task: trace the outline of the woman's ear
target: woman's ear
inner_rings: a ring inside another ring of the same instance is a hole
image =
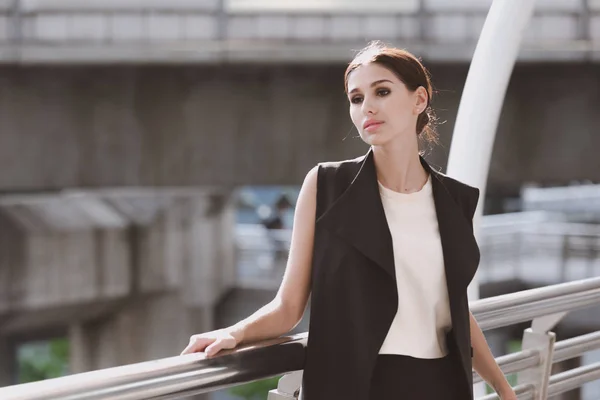
[[[416,89],[415,94],[415,105],[414,109],[416,114],[420,114],[424,111],[425,111],[428,105],[429,98],[428,94],[426,90],[423,86],[420,86]]]

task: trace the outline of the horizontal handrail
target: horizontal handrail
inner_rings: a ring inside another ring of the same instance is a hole
[[[524,385],[519,385],[513,388],[518,397],[519,400],[534,400],[534,396],[535,390],[533,386],[528,384],[522,384]],[[478,400],[500,400],[500,398],[497,394],[493,393],[477,399]]]
[[[586,352],[600,348],[600,331],[583,335],[560,341],[555,344],[553,362],[555,363],[577,357]]]
[[[504,374],[508,374],[525,370],[525,369],[539,365],[541,358],[539,352],[532,350],[525,350],[498,357],[496,361]],[[478,383],[484,380],[473,370],[473,383]]]
[[[55,398],[66,400],[115,399],[163,399],[206,392],[303,369],[308,332],[270,340],[225,351],[219,357],[207,358],[202,353],[176,357],[95,371],[33,383],[18,385],[0,389],[0,398],[4,400],[33,400]],[[592,278],[475,301],[470,308],[484,330],[521,322],[545,315],[571,310],[600,303],[600,278]],[[587,350],[594,348],[600,344],[600,332],[556,343],[556,360],[566,359]],[[515,372],[539,363],[539,353],[527,350],[498,358],[505,372]],[[554,380],[557,390],[572,384],[576,378],[571,375],[561,375]],[[596,371],[585,370],[580,376],[595,376]],[[528,387],[522,387],[523,395],[527,396]]]
[[[588,351],[600,349],[600,331],[599,331],[556,342],[554,349],[552,362],[556,363],[577,357]],[[520,351],[495,358],[497,362],[504,374],[508,374],[523,371],[529,368],[539,365],[541,359],[538,351],[529,349],[529,350]],[[481,377],[473,370],[473,383],[483,382]]]
[[[550,377],[550,380],[548,388],[548,395],[550,396],[560,394],[577,388],[581,386],[585,383],[600,379],[600,362],[576,368],[556,374]]]
[[[588,307],[600,303],[600,278],[591,278],[554,285],[478,300],[470,304],[470,309],[483,330],[493,329],[531,320],[536,317]]]
[[[208,358],[202,353],[174,357],[83,373],[31,383],[23,384],[0,389],[0,400],[36,400],[59,399],[63,400],[154,399],[165,399],[167,395],[175,394],[181,396],[210,392],[220,389],[303,369],[307,333],[260,342],[253,345],[243,346],[234,350],[226,350],[218,357]]]

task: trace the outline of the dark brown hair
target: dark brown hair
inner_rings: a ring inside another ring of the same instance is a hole
[[[377,41],[373,41],[359,52],[349,64],[345,73],[345,89],[347,93],[349,75],[360,66],[371,63],[376,63],[386,68],[395,74],[405,85],[409,90],[414,91],[421,86],[426,89],[428,97],[427,106],[417,119],[416,131],[418,136],[431,144],[438,143],[438,137],[434,125],[437,120],[434,112],[431,106],[433,91],[429,72],[415,56],[406,50],[386,46],[381,42]]]

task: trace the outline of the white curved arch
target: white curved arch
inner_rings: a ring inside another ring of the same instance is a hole
[[[474,227],[477,235],[480,221],[492,150],[499,118],[510,77],[517,58],[523,34],[533,12],[535,0],[497,0],[492,3],[474,53],[461,99],[451,144],[447,170],[448,175],[481,189],[479,204],[474,219]],[[479,296],[477,276],[469,286],[469,300],[476,300]]]
[[[479,222],[481,217],[492,151],[499,118],[510,77],[517,58],[523,34],[533,12],[535,0],[496,0],[492,4],[487,16],[472,59],[459,107],[451,144],[447,170],[448,175],[479,188],[481,192],[477,209],[474,218],[474,230],[479,236]],[[479,283],[476,275],[468,289],[469,301],[479,299]],[[475,398],[484,395],[484,384],[477,384],[474,388]]]

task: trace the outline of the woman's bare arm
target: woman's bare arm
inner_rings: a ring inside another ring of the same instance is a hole
[[[315,224],[317,176],[318,168],[314,167],[307,175],[301,188],[295,211],[290,251],[283,279],[275,298],[269,303],[247,318],[228,328],[192,336],[188,345],[181,354],[204,351],[209,356],[216,354],[220,349],[233,348],[243,342],[252,342],[277,337],[289,332],[298,324],[304,313],[310,292],[310,282],[313,246]]]
[[[470,313],[470,329],[471,341],[473,348],[473,367],[478,374],[499,394],[502,400],[516,400],[516,395],[496,362],[483,333],[472,313]]]

